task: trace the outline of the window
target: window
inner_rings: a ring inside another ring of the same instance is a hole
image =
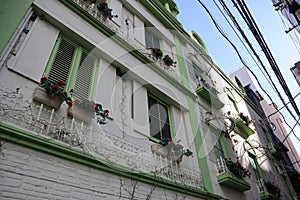
[[[145,28],[145,38],[146,48],[160,48],[159,41],[159,40],[155,35]]]
[[[203,71],[201,70],[193,63],[192,65],[194,73],[196,79],[198,84],[202,83],[200,82],[202,81],[200,80],[205,81],[205,75]]]
[[[84,99],[85,98],[91,100],[93,95],[93,83],[97,72],[98,60],[96,57],[80,46],[74,43],[68,39],[63,36],[60,36],[57,41],[51,55],[45,74],[50,80],[56,81],[60,80],[66,82],[65,91],[70,91],[70,89],[74,89],[73,97],[80,99]]]
[[[212,127],[209,127],[211,134],[210,133],[212,141],[214,144],[214,150],[216,158],[216,159],[225,158],[225,155],[221,140],[221,137],[223,137],[223,133],[221,134],[216,133]]]
[[[257,161],[255,156],[249,153],[248,152],[250,164],[252,168],[257,179],[258,180],[262,178],[260,177],[262,177],[260,173],[260,169]]]
[[[171,133],[169,117],[168,111],[168,107],[162,103],[155,99],[150,96],[148,96],[148,104],[149,114],[150,132],[150,136],[160,140],[164,138],[171,138]]]

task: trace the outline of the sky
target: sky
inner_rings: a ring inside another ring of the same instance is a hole
[[[274,9],[271,0],[258,1],[246,0],[246,3],[264,38],[293,96],[295,96],[300,92],[300,88],[294,78],[290,70],[291,67],[300,60],[300,53],[293,43],[290,35],[298,34],[300,38],[299,32],[292,31],[288,34],[285,33],[286,28],[279,15]],[[187,32],[196,31],[203,40],[212,58],[228,75],[243,66],[238,56],[232,47],[218,31],[207,13],[197,0],[174,0],[180,12],[177,17]],[[220,7],[219,0],[202,0],[202,1],[217,21],[231,41],[236,45],[247,64],[255,73],[263,87],[270,95],[280,109],[283,105],[278,96],[264,77],[260,70],[246,50],[232,29],[214,3],[215,1]],[[284,96],[285,102],[289,102],[287,98],[264,55],[249,29],[239,15],[231,0],[224,0],[227,5],[239,23],[250,40],[256,51],[263,62],[280,92]],[[296,123],[288,113],[286,109],[283,109],[282,112],[290,126],[293,127]],[[291,138],[300,156],[300,142],[291,134]],[[300,138],[300,126],[297,126],[294,131]],[[300,94],[295,101],[300,110]],[[271,103],[265,94],[261,93],[269,103]],[[291,130],[286,126],[288,133]],[[299,40],[297,44],[299,45]]]

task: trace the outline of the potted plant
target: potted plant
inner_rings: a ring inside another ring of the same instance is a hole
[[[93,101],[90,101],[86,99],[82,99],[82,100],[77,99],[74,101],[74,105],[73,107],[68,109],[68,115],[69,115],[82,121],[87,123],[90,122],[94,115],[95,114],[97,118],[97,122],[100,124],[106,124],[106,117],[108,117],[109,112],[108,110],[104,110],[102,109],[102,105]]]
[[[42,77],[40,81],[39,88],[36,88],[34,93],[33,95],[33,99],[58,110],[61,105],[64,100],[70,108],[73,104],[71,97],[64,91],[64,87],[67,83],[63,81],[54,81],[50,80],[46,77]],[[73,90],[71,88],[70,93],[72,96]]]
[[[188,157],[193,155],[193,152],[188,149],[184,149],[184,147],[177,142],[178,143],[174,143],[171,138],[163,138],[160,143],[156,143],[151,145],[151,151],[156,154],[160,156],[165,157],[178,163],[182,161],[182,156],[184,155]]]
[[[100,11],[105,18],[109,18],[111,20],[113,17],[118,18],[118,15],[112,15],[112,9],[108,7],[108,3],[104,1],[100,2],[97,5],[98,10]]]
[[[169,55],[165,55],[163,59],[164,63],[168,66],[172,66],[176,67],[176,63],[178,62],[174,61],[173,60]]]
[[[162,58],[163,56],[163,52],[158,48],[150,48],[152,52],[152,54],[157,60]]]
[[[224,158],[225,163],[230,172],[232,172],[232,174],[238,178],[243,179],[241,178],[249,177],[250,179],[251,175],[251,172],[245,168],[237,161],[238,162],[233,162],[230,157],[229,159],[225,158]]]

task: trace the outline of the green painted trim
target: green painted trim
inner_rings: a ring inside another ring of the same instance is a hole
[[[235,80],[238,86],[243,94],[246,95],[246,92],[241,82],[237,76],[235,76]]]
[[[123,166],[117,166],[113,168],[105,164],[102,160],[95,157],[89,154],[79,150],[57,142],[51,139],[44,138],[38,135],[34,135],[30,133],[11,126],[0,123],[0,139],[10,142],[45,153],[87,166],[113,174],[122,176],[127,178],[132,179],[139,181],[159,187],[189,195],[200,198],[209,199],[223,199],[220,196],[192,187],[155,176],[150,174],[142,173],[136,173],[129,170],[131,169],[120,170]]]
[[[264,192],[260,193],[260,199],[263,200],[278,200],[280,199],[276,197],[268,192]]]
[[[195,91],[198,95],[199,96],[206,100],[208,103],[217,109],[222,109],[220,108],[224,107],[224,103],[206,87],[203,85],[199,86],[198,86]]]
[[[172,141],[177,141],[175,132],[174,121],[173,114],[170,108],[170,107],[168,108],[169,122],[171,135]]]
[[[76,80],[77,78],[78,69],[79,67],[82,54],[82,47],[75,45],[75,50],[72,61],[69,72],[67,80],[67,84],[65,90],[67,93],[72,89],[74,89]]]
[[[5,47],[9,41],[11,37],[16,30],[22,20],[30,7],[33,1],[34,0],[12,0],[14,1],[1,0],[0,7],[0,22],[1,26],[0,37],[0,54],[2,53]]]
[[[228,97],[230,101],[231,101],[235,108],[237,112],[237,113],[241,113],[240,112],[238,108],[236,100],[234,98],[227,94]],[[230,92],[231,94],[231,91]]]
[[[252,158],[253,159],[259,174],[260,179],[264,179],[262,171],[258,162],[256,156],[248,152],[248,156]]]
[[[296,193],[290,180],[288,176],[287,177],[283,177],[284,180],[288,188],[291,198],[292,199],[296,199],[297,197]]]
[[[194,139],[194,144],[195,146],[197,159],[199,168],[200,168],[202,177],[203,184],[205,189],[210,192],[213,193],[213,188],[209,169],[207,159],[206,161],[206,156],[202,155],[201,154],[201,148],[203,145],[202,137],[200,131],[197,114],[196,115],[196,110],[193,99],[192,99],[188,96],[186,96],[189,108],[189,115],[191,126],[193,136],[195,140]],[[188,75],[186,70],[185,63],[183,57],[183,53],[181,48],[180,47],[180,42],[178,38],[174,38],[175,42],[176,52],[178,64],[181,74],[184,86],[188,89],[190,87]]]
[[[89,98],[92,100],[94,97],[96,89],[97,83],[97,79],[99,71],[100,60],[97,58],[95,58],[95,61],[93,69],[93,75],[91,84],[91,88]]]
[[[60,35],[57,39],[57,40],[54,47],[52,51],[46,67],[44,74],[47,78],[49,75],[54,62],[56,55],[62,40],[62,36]]]
[[[224,153],[224,155],[226,158],[230,158],[231,156],[230,151],[229,151],[225,136],[224,136],[223,132],[220,136],[221,145],[223,149]]]
[[[247,139],[249,136],[254,134],[255,132],[249,127],[245,124],[244,124],[243,120],[239,119],[235,120],[234,122],[236,126],[239,129],[238,134],[245,139]]]
[[[250,184],[245,181],[234,176],[228,173],[224,173],[219,175],[218,174],[217,179],[219,184],[225,185],[234,189],[238,191],[239,191],[243,192],[251,189],[251,188]]]
[[[191,31],[192,35],[203,48],[206,52],[208,52],[207,48],[204,42],[200,36],[194,31]]]

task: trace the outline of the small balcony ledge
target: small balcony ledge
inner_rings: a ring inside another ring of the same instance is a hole
[[[235,122],[236,127],[239,129],[238,132],[238,133],[242,138],[247,139],[249,136],[254,134],[255,133],[251,128],[246,125],[242,119],[236,119]]]
[[[221,174],[217,176],[218,183],[224,185],[225,185],[239,191],[243,192],[251,189],[250,184],[245,181],[234,176],[227,172],[222,174]]]
[[[196,89],[196,93],[201,97],[204,99],[210,104],[217,109],[221,109],[224,105],[225,104],[221,101],[219,99],[215,94],[208,89],[208,87],[203,84],[199,86]]]

